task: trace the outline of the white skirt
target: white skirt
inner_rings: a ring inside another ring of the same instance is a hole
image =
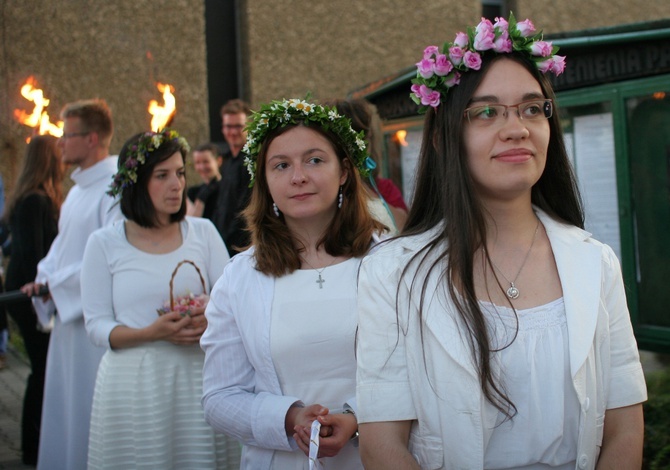
[[[167,469],[239,469],[240,445],[235,439],[214,432],[206,422],[200,402],[202,394],[202,371],[204,355],[199,345],[177,346],[167,342],[160,341],[151,344],[116,351],[108,350],[103,357],[99,367],[93,401],[89,442],[88,469],[134,469],[138,468]]]

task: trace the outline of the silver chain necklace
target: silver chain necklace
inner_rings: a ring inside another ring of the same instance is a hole
[[[323,285],[326,281],[326,280],[322,278],[322,274],[325,269],[333,265],[337,259],[338,258],[334,258],[328,265],[323,267],[323,268],[318,269],[311,265],[304,257],[300,256],[300,257],[311,269],[316,270],[318,275],[318,279],[315,282],[319,284],[319,289],[323,289]]]
[[[518,298],[520,296],[520,292],[515,283],[519,276],[529,257],[531,251],[534,245],[539,230],[540,224],[539,218],[537,224],[531,244],[526,254],[522,263],[513,280],[511,282],[497,266],[494,262],[492,258],[489,257],[492,265],[502,276],[509,284],[510,282],[510,286],[505,292],[507,297],[513,300]]]

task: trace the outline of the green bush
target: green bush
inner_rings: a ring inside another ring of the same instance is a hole
[[[23,357],[27,359],[27,351],[26,353],[24,342],[22,337],[17,326],[11,317],[8,316],[8,324],[10,333],[9,340],[9,345]]]
[[[670,369],[666,369],[651,373],[647,375],[647,384],[649,399],[644,405],[645,431],[643,469],[652,470],[661,470],[670,469]]]

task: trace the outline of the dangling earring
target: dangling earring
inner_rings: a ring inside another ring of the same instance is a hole
[[[338,209],[342,207],[343,201],[343,186],[340,186],[339,190],[338,203]]]
[[[278,217],[280,216],[280,212],[277,205],[273,201],[272,207],[274,212],[277,218]]]

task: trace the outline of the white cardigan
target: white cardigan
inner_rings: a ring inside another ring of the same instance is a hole
[[[293,451],[298,448],[292,438],[287,437],[285,429],[285,416],[291,405],[299,401],[301,397],[283,396],[271,355],[270,343],[271,308],[273,300],[275,279],[256,270],[253,248],[233,257],[213,289],[205,314],[208,321],[208,326],[200,341],[205,357],[203,376],[203,405],[207,422],[216,430],[237,438],[245,444],[240,468],[269,469],[274,450]],[[352,389],[352,395],[345,403],[355,409],[355,397]]]
[[[432,232],[400,239],[382,246],[363,261],[359,281],[359,317],[357,397],[359,422],[414,420],[410,436],[409,449],[423,469],[464,469],[483,468],[485,448],[495,423],[482,421],[482,408],[492,406],[483,396],[462,323],[444,287],[446,280],[434,274],[429,277],[423,315],[423,335],[417,314],[419,293],[426,270],[413,262],[401,282],[398,304],[401,313],[396,317],[396,295],[402,270],[410,263],[410,258],[436,234]],[[627,307],[620,266],[611,248],[590,238],[590,234],[578,228],[559,223],[538,209],[538,215],[544,225],[553,250],[562,286],[568,326],[570,363],[574,388],[581,406],[577,458],[577,469],[595,468],[603,437],[605,409],[627,406],[646,400],[646,387]],[[418,272],[410,302],[409,295],[412,280]],[[444,264],[439,263],[435,272],[443,272]],[[397,327],[397,317],[400,322],[400,333]]]

